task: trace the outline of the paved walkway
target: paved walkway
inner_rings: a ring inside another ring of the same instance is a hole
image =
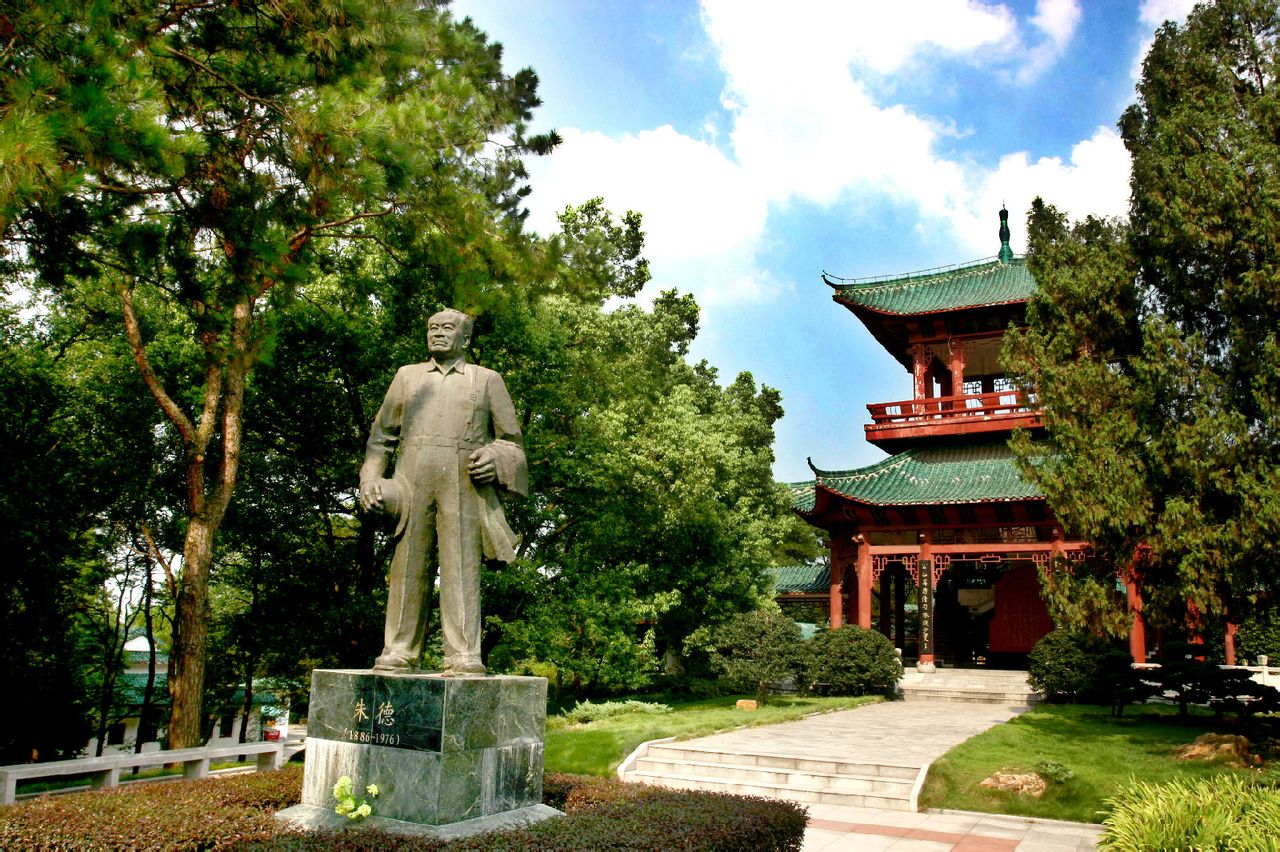
[[[1025,708],[945,702],[904,702],[898,701],[815,716],[798,721],[733,731],[694,740],[724,751],[763,752],[800,757],[927,765],[957,744],[1022,712]],[[836,852],[860,850],[936,850],[990,850],[994,852],[1072,852],[1095,849],[1099,826],[961,812],[918,813],[821,804],[808,806],[810,819],[804,846],[805,852]]]

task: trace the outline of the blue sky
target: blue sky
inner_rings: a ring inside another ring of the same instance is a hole
[[[775,475],[785,481],[810,478],[805,456],[826,469],[859,467],[884,457],[862,439],[867,405],[911,396],[911,376],[877,345],[850,312],[832,302],[821,271],[849,277],[904,273],[991,256],[998,252],[998,209],[1008,204],[1015,252],[1024,250],[1026,209],[1037,194],[1073,215],[1125,215],[1130,164],[1114,126],[1133,93],[1142,57],[1160,21],[1185,17],[1190,0],[853,0],[780,4],[741,0],[462,0],[453,9],[504,44],[506,68],[533,67],[542,82],[533,130],[557,129],[566,141],[553,155],[531,162],[530,224],[540,232],[553,230],[556,211],[599,194],[613,211],[642,211],[654,280],[641,297],[671,288],[694,293],[702,309],[702,330],[692,354],[717,366],[726,382],[742,371],[781,391],[786,415],[777,425]]]

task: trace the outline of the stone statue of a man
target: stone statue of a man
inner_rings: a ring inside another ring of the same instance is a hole
[[[471,339],[472,318],[452,309],[430,316],[426,327],[430,361],[400,367],[373,422],[360,475],[360,501],[366,511],[381,510],[395,517],[396,546],[391,566],[384,646],[374,666],[376,670],[414,670],[422,652],[433,548],[438,552],[441,624],[446,675],[482,675],[479,571],[482,558],[513,561],[516,538],[505,520],[497,489],[527,494],[527,469],[516,411],[500,374],[466,362],[464,352]],[[393,454],[396,458],[393,477],[385,477]]]

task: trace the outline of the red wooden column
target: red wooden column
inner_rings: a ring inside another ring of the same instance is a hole
[[[1132,616],[1129,638],[1130,653],[1134,663],[1145,663],[1147,659],[1145,630],[1144,605],[1139,577],[1139,567],[1150,552],[1150,547],[1145,543],[1140,543],[1136,548],[1129,564],[1123,574],[1126,590],[1128,609]]]
[[[926,398],[927,394],[928,376],[931,357],[928,347],[923,344],[915,344],[910,348],[913,362],[913,399],[920,400]]]
[[[841,549],[836,546],[833,535],[832,555],[831,560],[829,592],[829,610],[830,630],[838,630],[843,624],[842,579],[840,566],[844,563],[841,557]]]
[[[858,547],[856,565],[857,587],[857,623],[860,627],[871,629],[871,619],[872,557],[870,543],[860,534],[854,537]]]
[[[1129,576],[1126,583],[1128,609],[1132,616],[1132,621],[1129,634],[1129,647],[1133,663],[1143,663],[1147,662],[1146,651],[1145,624],[1143,613],[1143,601],[1137,577]]]
[[[1238,629],[1238,625],[1228,621],[1225,628],[1224,646],[1226,665],[1231,666],[1236,665],[1236,658],[1235,637]]]
[[[949,341],[951,384],[950,396],[961,396],[964,392],[964,372],[966,364],[966,355],[963,341],[954,339]]]

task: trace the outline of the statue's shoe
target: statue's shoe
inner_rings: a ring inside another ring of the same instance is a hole
[[[479,659],[470,659],[465,658],[452,660],[442,673],[445,677],[479,676],[487,675],[487,669]]]
[[[373,670],[378,671],[413,671],[415,667],[411,660],[402,655],[390,652],[385,652],[378,657],[373,666]]]

